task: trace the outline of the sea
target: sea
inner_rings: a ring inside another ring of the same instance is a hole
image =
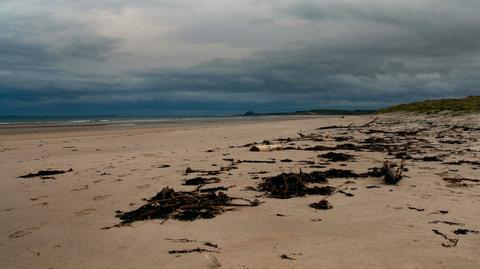
[[[248,116],[187,116],[168,117],[162,116],[127,116],[105,115],[100,115],[98,116],[37,116],[33,117],[29,116],[0,116],[0,127],[36,125],[34,126],[46,126],[50,125],[57,126],[78,126],[101,125],[119,125],[123,126],[167,123],[196,122],[222,121],[227,120],[245,120],[273,118],[282,118],[286,116],[269,115],[252,117]]]

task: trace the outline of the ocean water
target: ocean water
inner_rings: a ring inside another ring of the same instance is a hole
[[[140,123],[156,122],[171,121],[179,121],[198,120],[215,119],[228,118],[226,117],[159,117],[143,116],[127,117],[119,116],[104,115],[100,116],[37,116],[33,117],[13,116],[0,116],[0,125],[40,124],[51,124],[74,125],[97,124],[127,123],[133,123],[131,124]]]
[[[273,115],[249,117],[241,116],[220,116],[182,117],[138,116],[133,117],[115,116],[105,115],[107,116],[46,116],[32,117],[10,116],[0,116],[0,128],[3,126],[33,125],[37,126],[48,125],[72,126],[91,125],[134,125],[162,123],[198,122],[209,121],[236,120],[250,120],[254,118],[281,118],[286,116],[277,116]]]

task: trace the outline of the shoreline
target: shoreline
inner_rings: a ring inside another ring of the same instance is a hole
[[[0,125],[0,137],[4,136],[19,135],[36,135],[62,133],[116,131],[142,129],[154,128],[163,129],[174,129],[186,127],[198,127],[221,126],[225,126],[237,124],[245,124],[263,122],[269,122],[299,120],[324,118],[339,117],[343,116],[321,115],[298,115],[290,116],[271,116],[249,117],[225,117],[188,119],[142,120],[126,121],[122,122],[74,123],[35,123],[13,124]],[[348,115],[345,117],[360,117]]]

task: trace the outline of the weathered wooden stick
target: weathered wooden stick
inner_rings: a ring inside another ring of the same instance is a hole
[[[353,125],[353,123],[352,123],[347,126],[340,126],[336,125],[330,126],[326,126],[317,128],[317,130],[321,130],[334,129],[340,129],[351,128]]]
[[[266,152],[273,151],[282,150],[282,147],[283,148],[281,144],[274,144],[272,145],[253,145],[250,149],[250,151],[259,152]]]
[[[378,118],[377,116],[376,118],[375,118],[369,122],[361,126],[358,127],[367,127],[374,123]]]

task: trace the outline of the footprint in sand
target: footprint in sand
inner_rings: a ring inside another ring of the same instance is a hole
[[[103,200],[109,197],[110,196],[112,195],[96,195],[98,196],[94,196],[93,199],[94,201],[98,201]]]
[[[28,235],[32,233],[31,231],[26,231],[20,230],[22,231],[18,231],[13,233],[8,236],[10,240],[11,239],[20,238]]]
[[[73,189],[69,192],[74,192],[78,191],[85,190],[89,189],[89,186],[88,185],[84,185],[83,187]]]
[[[34,227],[32,228],[28,228],[24,230],[17,231],[9,235],[8,238],[11,239],[21,238],[31,234],[34,232],[32,231],[39,229],[38,227]]]
[[[31,198],[29,199],[32,201],[36,201],[40,199],[47,198],[48,198],[48,195],[42,195],[37,197]]]
[[[142,185],[136,187],[139,189],[145,189],[151,186],[150,184],[146,184]]]
[[[80,211],[75,211],[74,214],[76,216],[85,216],[90,214],[96,211],[96,209],[94,208],[86,208],[88,209],[78,210]]]

